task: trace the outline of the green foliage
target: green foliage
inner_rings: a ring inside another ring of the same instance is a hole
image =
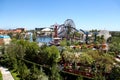
[[[64,50],[64,51],[73,52],[74,52],[74,49],[69,47],[70,46],[66,46]]]
[[[30,35],[26,35],[25,38],[25,40],[30,40]]]
[[[113,53],[118,54],[120,53],[120,38],[118,37],[112,37],[111,44],[110,42],[109,49],[110,47],[109,51],[111,52],[115,52]]]
[[[55,46],[46,46],[38,47],[37,43],[33,42],[31,42],[24,40],[16,40],[14,39],[11,44],[6,47],[6,54],[4,54],[4,60],[0,60],[2,61],[0,62],[7,63],[5,64],[15,69],[19,75],[22,80],[48,80],[48,78],[43,71],[42,68],[40,69],[36,66],[34,65],[31,69],[31,66],[30,66],[23,61],[19,60],[20,59],[25,59],[38,64],[43,65],[51,67],[50,69],[51,73],[50,75],[49,73],[50,80],[62,80],[61,75],[60,77],[59,70],[57,64],[59,62],[60,58],[60,53],[57,47]],[[95,69],[94,69],[93,73],[97,72],[95,80],[105,80],[105,77],[101,74],[105,72],[108,73],[112,72],[111,71],[117,75],[114,75],[111,73],[110,79],[111,77],[112,79],[117,76],[118,76],[119,68],[117,71],[116,69],[110,70],[113,68],[114,58],[111,54],[114,54],[114,51],[119,51],[120,45],[119,45],[120,43],[118,38],[114,38],[111,40],[115,42],[110,43],[110,51],[112,51],[105,54],[96,50],[95,51],[87,49],[87,45],[85,44],[83,44],[82,49],[82,54],[79,50],[71,48],[69,46],[71,43],[65,39],[64,40],[60,42],[60,45],[65,48],[62,54],[66,62],[68,62],[72,63],[72,69],[78,69],[76,68],[75,68],[77,63],[82,63],[84,66],[83,65],[83,70],[88,67],[85,66],[89,66],[91,67],[93,64]],[[104,37],[99,37],[100,40],[98,40],[99,42],[95,44],[97,45],[102,42],[103,38]],[[76,79],[78,80],[83,80],[83,78],[81,76]],[[73,42],[75,46],[76,45],[80,43],[79,42]],[[116,79],[114,80],[118,80],[120,79]],[[80,67],[81,69],[81,66]]]
[[[47,54],[46,58],[48,58],[48,63],[52,64],[57,63],[60,57],[60,55],[59,51],[56,46],[53,46],[49,47],[45,47],[47,48],[43,51],[46,51],[43,53]]]
[[[27,80],[25,79],[29,76],[30,72],[26,65],[22,62],[19,60],[18,62],[18,66],[19,66],[17,71],[18,71],[19,74],[21,79],[23,80]]]
[[[5,52],[5,46],[0,46],[0,51],[3,55]],[[0,55],[1,57],[1,53]]]
[[[81,34],[78,32],[74,32],[75,37],[76,37],[80,38]]]
[[[17,33],[13,35],[13,38],[18,39],[24,39],[24,34],[21,33]]]
[[[96,37],[96,41],[101,44],[105,41],[104,36],[103,34],[102,36],[98,36]]]
[[[53,64],[51,70],[50,80],[62,80],[62,78],[59,73],[59,70],[56,64]]]
[[[29,43],[28,43],[25,48],[26,49],[25,52],[25,58],[29,60],[34,60],[36,55],[37,55],[39,50],[39,45],[38,47],[37,43],[33,42]]]
[[[34,64],[33,67],[32,67],[30,72],[32,73],[29,75],[29,80],[48,80],[48,78],[42,70],[42,67],[40,71]]]
[[[114,67],[111,72],[109,76],[109,80],[120,80],[120,67]]]
[[[120,36],[120,32],[118,31],[114,31],[112,32],[113,31],[110,32],[113,37],[119,37]]]
[[[92,64],[94,60],[91,55],[89,55],[86,53],[77,53],[66,51],[63,52],[63,56],[65,60],[65,61],[74,62],[80,63],[88,65]]]
[[[39,50],[39,45],[38,47],[37,43],[33,42],[31,42],[23,40],[15,40],[9,45],[8,46],[6,52],[9,57],[12,58],[21,57],[19,58],[24,58],[24,57],[28,59],[32,59],[34,55],[36,55],[37,54]]]
[[[13,40],[11,44],[7,46],[6,51],[5,55],[4,53],[4,58],[6,58],[2,61],[4,62],[8,62],[6,64],[13,68],[15,69],[13,70],[16,70],[22,80],[48,80],[48,77],[42,72],[44,71],[39,71],[39,69],[38,68],[34,66],[32,70],[30,67],[30,66],[23,61],[20,60],[23,59],[21,60],[26,59],[35,63],[44,64],[51,66],[54,64],[57,64],[58,61],[59,63],[60,55],[58,48],[55,46],[47,47],[49,46],[43,46],[39,48],[37,44],[35,42],[31,42],[24,40]],[[59,72],[58,74],[55,75],[57,76],[59,76]],[[55,74],[54,71],[52,72]],[[27,68],[29,67],[30,69]]]
[[[102,54],[104,55],[99,55],[98,58],[94,58],[95,60],[95,66],[97,66],[98,73],[99,72],[109,73],[111,70],[113,66],[114,60],[113,56],[112,56],[108,54]]]
[[[71,42],[69,41],[67,41],[67,46],[70,46],[71,44]]]
[[[86,53],[84,53],[80,55],[80,62],[84,64],[88,64],[89,65],[93,63],[94,59],[93,60],[92,56],[91,56]]]
[[[60,46],[64,47],[65,45],[66,47],[67,43],[66,39],[60,41]]]
[[[113,64],[115,61],[113,56],[107,53],[108,54],[103,54],[97,51],[93,51],[91,50],[87,52],[90,56],[91,55],[95,62],[95,65],[100,67],[99,68],[98,70],[101,71],[106,72],[110,72],[112,67],[113,67]]]
[[[73,60],[74,54],[72,54],[72,53],[68,51],[64,51],[63,54],[62,54],[65,60],[66,61],[72,62],[71,61]]]
[[[83,47],[81,48],[86,50],[87,49],[87,45],[85,44],[84,44],[81,46]]]
[[[38,49],[37,50],[37,46],[36,45],[36,49],[34,45],[32,45],[30,46],[32,47],[28,46],[26,51],[27,51],[25,56],[25,60],[26,59],[33,62],[40,64],[44,64],[51,65],[58,62],[60,57],[60,53],[57,47],[56,46],[46,47],[48,46],[43,46]]]
[[[2,75],[0,70],[0,80],[2,80]]]
[[[75,80],[84,80],[82,76],[80,76]]]
[[[11,32],[6,35],[10,36],[10,38],[13,38],[14,37],[12,32]]]
[[[17,70],[14,70],[10,71],[14,79],[15,80],[20,80],[20,77],[17,76],[19,76],[16,71]]]
[[[89,31],[91,32],[100,32],[96,29],[92,29],[92,30]]]
[[[36,41],[37,37],[35,32],[34,30],[32,37],[33,41]]]
[[[115,52],[109,52],[111,51],[107,52],[109,54],[115,57],[116,57],[116,56]]]
[[[101,56],[100,55],[98,51],[88,50],[90,51],[85,52],[89,55],[92,56],[93,59],[95,60],[99,59],[97,58]]]
[[[92,80],[106,80],[105,76],[102,75],[102,74],[98,74],[94,76],[96,77]]]

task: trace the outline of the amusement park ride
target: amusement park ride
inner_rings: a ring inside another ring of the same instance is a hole
[[[58,26],[56,25],[54,25],[54,32],[53,41],[50,42],[51,45],[57,45],[55,46],[60,45],[60,40],[62,39],[58,37]]]
[[[57,25],[55,23],[54,28],[54,32],[53,41],[49,43],[52,45],[60,45],[60,40],[63,38],[67,38],[65,39],[69,38],[67,37],[69,29],[70,29],[69,35],[71,33],[78,32],[82,32],[83,36],[84,36],[83,39],[84,41],[82,42],[86,43],[85,45],[87,49],[98,50],[100,50],[106,52],[108,51],[108,47],[107,40],[110,36],[111,38],[111,36],[108,31],[104,30],[98,31],[100,32],[96,31],[92,32],[93,38],[92,42],[93,42],[95,43],[90,43],[89,45],[88,38],[91,36],[88,36],[92,33],[88,31],[85,31],[81,29],[79,30],[80,31],[76,30],[74,22],[70,19],[68,19],[63,23],[65,24]],[[72,68],[72,65],[76,65],[74,64],[70,64],[72,63],[66,62],[64,61],[64,57],[62,62],[61,65],[64,65],[63,72],[71,73],[72,74],[85,76],[89,78],[93,78],[95,76],[90,70],[92,69],[89,67],[84,71],[77,70]],[[99,44],[95,44],[97,36],[102,36],[103,34],[105,41]],[[83,50],[82,49],[82,48],[84,45],[85,44],[81,44],[79,45],[71,45],[70,48],[77,49]],[[81,64],[79,63],[76,64],[78,66],[82,66]],[[88,71],[88,72],[85,71],[89,70]],[[84,64],[83,66],[84,67]]]
[[[83,33],[84,37],[82,40],[84,41],[82,42],[86,42],[84,43],[88,44],[88,40],[90,32],[89,31],[85,31],[81,29],[79,30],[77,30],[73,21],[74,20],[68,19],[64,22],[64,24],[59,25],[57,24],[53,25],[54,29],[54,32],[53,41],[50,42],[51,45],[60,45],[60,43],[61,39],[66,38],[67,39],[68,38],[68,34],[71,34],[72,33],[81,31]],[[104,35],[106,41],[110,36],[111,38],[111,36],[108,31],[104,30],[99,31],[101,32],[94,32],[91,34],[95,36],[94,37],[93,43],[94,42],[96,41],[96,37],[99,36]]]
[[[68,19],[63,23],[65,24],[57,25],[58,24],[53,25],[54,27],[54,32],[53,41],[49,43],[51,44],[54,45],[59,45],[60,44],[60,40],[63,38],[67,38],[69,27],[70,29],[70,33],[73,32],[78,31],[75,27],[75,26],[74,22],[70,19]]]

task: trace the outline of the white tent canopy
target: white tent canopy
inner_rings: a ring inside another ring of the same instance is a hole
[[[49,31],[48,32],[53,30],[49,28],[45,28],[40,31],[47,31],[45,32]]]

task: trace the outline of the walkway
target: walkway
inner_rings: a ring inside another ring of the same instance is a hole
[[[9,70],[8,72],[8,69],[3,67],[0,67],[0,69],[2,76],[3,80],[14,80]]]

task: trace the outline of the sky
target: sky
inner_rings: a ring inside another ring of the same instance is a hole
[[[49,26],[57,23],[58,24],[63,24],[66,19],[71,19],[73,20],[75,24],[77,29],[89,30],[94,29],[103,30],[120,31],[120,0],[0,0],[0,29],[10,29],[19,28],[23,27],[27,29],[27,30],[32,29],[46,27],[51,27]]]

